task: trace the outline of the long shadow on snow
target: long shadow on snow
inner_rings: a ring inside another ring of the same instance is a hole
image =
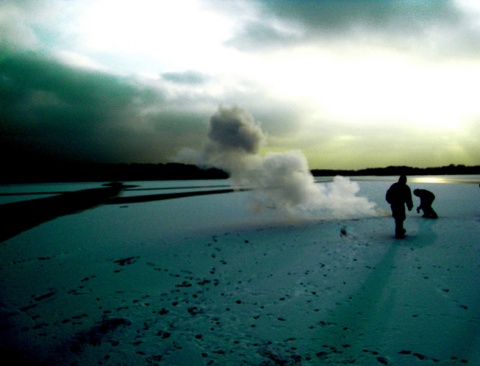
[[[133,186],[127,186],[120,183],[110,183],[104,188],[88,189],[65,193],[52,197],[23,201],[0,205],[0,214],[2,226],[0,232],[0,243],[43,223],[65,215],[73,214],[105,204],[126,204],[139,203],[193,196],[227,193],[235,191],[230,189],[200,191],[147,195],[128,197],[117,197],[125,189]]]
[[[378,351],[368,349],[364,343],[366,334],[376,328],[375,325],[379,320],[386,321],[392,316],[392,311],[395,294],[391,293],[384,297],[394,267],[395,257],[398,248],[394,241],[379,263],[374,268],[359,290],[346,302],[337,306],[323,324],[334,325],[333,329],[331,328],[318,337],[322,343],[325,350],[321,354],[325,361],[332,361],[341,357],[346,363],[369,352],[376,356]],[[386,335],[378,333],[375,339],[381,339]]]

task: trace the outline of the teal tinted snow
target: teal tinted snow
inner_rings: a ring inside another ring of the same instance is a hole
[[[47,222],[0,244],[1,263],[0,272],[2,328],[8,337],[1,343],[39,361],[82,364],[237,365],[336,365],[352,363],[362,365],[447,365],[476,364],[480,362],[480,291],[478,284],[480,269],[478,235],[480,230],[479,185],[408,183],[413,188],[419,187],[431,190],[438,196],[433,206],[441,217],[437,220],[424,220],[415,211],[409,212],[405,223],[407,238],[401,242],[393,238],[393,219],[387,216],[342,220],[286,216],[274,210],[254,213],[249,210],[249,192],[243,192],[123,205],[107,205]],[[360,182],[360,194],[375,202],[380,210],[389,212],[383,194],[392,182]],[[143,188],[155,188],[155,182],[139,183]]]

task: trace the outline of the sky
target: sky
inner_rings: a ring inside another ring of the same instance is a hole
[[[221,108],[239,108],[252,117],[265,136],[259,155],[293,151],[304,156],[310,169],[356,169],[402,165],[421,167],[455,164],[480,165],[480,106],[477,89],[480,84],[480,4],[475,0],[320,0],[316,1],[218,0],[1,0],[0,8],[0,163],[48,160],[112,163],[165,163],[179,160],[185,150],[200,150],[207,144],[211,119]]]

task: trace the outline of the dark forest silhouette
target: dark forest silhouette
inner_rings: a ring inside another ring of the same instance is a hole
[[[405,166],[390,166],[382,168],[369,168],[357,170],[325,170],[315,169],[311,171],[314,176],[331,176],[335,175],[356,176],[398,176],[403,174],[408,175],[465,175],[480,174],[480,165],[474,166],[457,165],[451,164],[447,166],[421,168]]]
[[[3,167],[3,173],[0,177],[0,183],[33,183],[56,182],[86,182],[131,181],[169,180],[220,179],[224,179],[228,178],[228,174],[221,170],[213,168],[207,168],[203,169],[194,165],[190,165],[177,163],[157,164],[113,164],[91,163],[49,163],[38,162],[33,164],[9,165]]]
[[[192,165],[176,163],[158,164],[124,164],[52,163],[37,162],[29,164],[2,164],[1,168],[0,183],[32,183],[55,182],[91,182],[168,180],[225,179],[230,175],[224,171],[214,168],[202,168]],[[381,168],[370,168],[354,170],[314,169],[310,172],[315,176],[329,177],[338,175],[347,176],[397,176],[401,174],[412,175],[457,175],[480,174],[480,166],[452,165],[427,168],[419,168],[404,166],[392,166]]]

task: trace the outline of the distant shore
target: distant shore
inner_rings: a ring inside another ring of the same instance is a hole
[[[471,175],[480,174],[480,165],[475,166],[455,165],[452,164],[447,166],[421,168],[405,166],[391,166],[380,168],[369,168],[357,170],[325,170],[317,169],[311,171],[314,176],[332,176],[336,175],[351,176],[393,176],[402,174],[409,175]]]
[[[131,164],[71,163],[52,163],[36,163],[17,165],[9,165],[1,167],[0,184],[29,183],[68,182],[142,181],[165,180],[192,180],[225,179],[229,177],[227,172],[214,168],[203,168],[192,165],[176,163],[156,164],[143,164],[135,163]],[[391,176],[403,174],[410,175],[465,175],[480,174],[480,166],[451,165],[439,167],[420,168],[404,166],[393,166],[352,170],[316,169],[311,170],[312,175],[316,177],[326,177],[339,175],[346,176]]]

